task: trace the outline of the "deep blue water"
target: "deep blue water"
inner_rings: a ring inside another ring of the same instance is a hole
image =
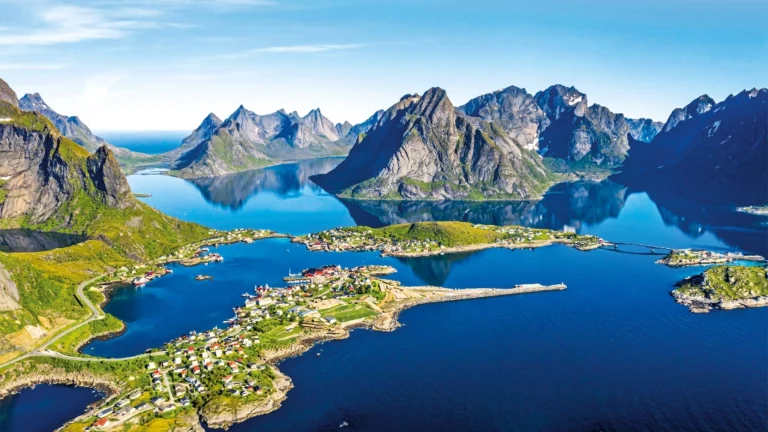
[[[323,264],[355,265],[386,262],[399,270],[392,277],[406,284],[433,284],[454,287],[509,287],[520,282],[567,283],[567,291],[421,306],[407,311],[400,317],[405,326],[388,334],[358,330],[349,340],[323,344],[307,355],[284,361],[280,368],[294,379],[295,387],[280,410],[233,427],[235,431],[265,430],[276,431],[330,430],[347,420],[351,430],[561,430],[566,431],[619,430],[768,430],[768,309],[758,309],[692,314],[668,295],[675,281],[702,269],[671,269],[654,263],[658,256],[602,250],[583,253],[561,245],[532,250],[488,250],[471,254],[403,260],[379,257],[377,253],[312,253],[283,239],[219,247],[225,263],[189,268],[174,266],[174,273],[140,288],[117,289],[105,309],[127,323],[127,332],[117,338],[89,343],[84,352],[106,356],[132,355],[194,329],[200,330],[221,324],[243,300],[240,295],[260,283],[278,284],[288,271]],[[341,202],[307,180],[312,174],[330,169],[339,160],[319,160],[193,183],[162,176],[130,176],[133,191],[154,194],[144,201],[169,214],[219,228],[256,227],[298,234],[351,224],[381,225],[416,220],[467,220],[477,222],[519,224],[594,233],[610,240],[678,247],[692,246],[766,254],[768,235],[762,218],[606,183],[561,184],[538,203],[423,203]],[[200,273],[213,275],[213,282],[196,282],[191,278]]]
[[[49,432],[57,428],[83,412],[88,405],[100,399],[104,395],[91,389],[56,385],[39,385],[32,389],[26,389],[17,395],[0,400],[0,431]]]
[[[166,152],[174,149],[180,146],[182,139],[189,135],[190,131],[144,131],[140,132],[124,131],[113,131],[111,132],[102,132],[98,134],[108,142],[116,146],[127,148],[133,151],[141,152],[151,154],[157,154]]]

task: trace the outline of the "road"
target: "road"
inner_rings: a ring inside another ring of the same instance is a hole
[[[76,289],[76,296],[91,312],[91,316],[80,323],[60,333],[45,343],[30,351],[16,358],[1,364],[0,368],[7,366],[32,356],[37,356],[41,355],[50,357],[50,354],[44,354],[44,352],[49,352],[47,348],[66,335],[95,320],[102,319],[106,316],[87,298],[83,291],[87,286],[104,275],[99,275],[78,285]],[[72,359],[82,360],[82,358],[78,358],[72,357]],[[63,359],[69,356],[64,356]]]

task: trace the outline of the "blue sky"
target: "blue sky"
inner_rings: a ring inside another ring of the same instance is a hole
[[[210,111],[225,118],[241,104],[260,114],[283,108],[303,114],[317,106],[333,121],[362,121],[378,108],[387,108],[407,93],[422,92],[433,85],[445,88],[456,106],[475,96],[515,84],[533,93],[556,83],[572,85],[588,95],[588,100],[633,117],[650,117],[664,122],[671,111],[705,92],[718,101],[745,88],[768,87],[768,2],[763,0],[572,1],[560,0],[513,1],[389,0],[68,0],[0,0],[0,74],[18,93],[39,92],[60,114],[79,115],[93,130],[190,130]]]

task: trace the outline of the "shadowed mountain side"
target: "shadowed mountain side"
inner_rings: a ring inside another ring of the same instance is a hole
[[[45,232],[22,229],[2,229],[0,232],[0,251],[5,252],[34,252],[45,251],[69,246],[86,241],[86,236],[75,234],[51,232]]]

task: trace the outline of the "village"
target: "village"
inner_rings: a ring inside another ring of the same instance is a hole
[[[268,230],[258,229],[236,229],[216,236],[217,231],[210,231],[212,237],[204,241],[182,247],[174,255],[162,256],[152,262],[135,265],[131,268],[123,267],[117,269],[110,275],[100,282],[101,284],[129,283],[135,286],[140,287],[159,277],[173,273],[173,271],[164,265],[171,263],[176,263],[188,267],[203,264],[224,262],[224,258],[216,252],[211,252],[210,247],[236,243],[244,243],[249,244],[260,239],[285,236]]]
[[[226,328],[217,328],[201,333],[191,332],[167,343],[164,348],[149,351],[145,368],[144,386],[113,397],[81,418],[92,422],[87,429],[108,430],[137,421],[147,412],[157,416],[174,416],[185,410],[195,410],[217,395],[240,399],[244,403],[265,400],[272,389],[276,371],[262,359],[263,352],[291,345],[303,334],[321,331],[340,332],[378,314],[375,299],[385,299],[378,282],[373,276],[392,273],[396,269],[386,266],[364,266],[348,269],[335,265],[303,270],[298,276],[305,282],[280,288],[258,285],[252,293],[244,293],[244,304],[233,309],[234,317],[224,322]]]
[[[571,232],[513,226],[500,226],[473,224],[470,229],[488,232],[487,236],[468,236],[464,237],[460,234],[441,240],[441,235],[416,235],[410,236],[408,232],[403,235],[395,235],[382,229],[375,229],[363,227],[338,228],[318,233],[293,238],[292,241],[302,243],[311,251],[331,251],[335,252],[352,251],[381,251],[383,256],[426,256],[496,247],[515,248],[533,248],[558,243],[564,243],[584,251],[595,249],[602,245],[603,240],[591,235],[581,235]]]
[[[205,332],[191,332],[168,342],[162,348],[150,350],[143,356],[136,376],[132,375],[122,389],[74,421],[84,426],[83,430],[129,430],[152,419],[171,419],[202,413],[210,427],[217,414],[210,414],[213,405],[226,412],[234,407],[248,405],[252,416],[262,414],[277,408],[292,383],[274,365],[275,361],[288,356],[301,354],[318,341],[347,338],[351,328],[364,327],[382,331],[393,331],[397,326],[397,315],[402,309],[424,303],[459,300],[565,289],[565,284],[546,286],[535,284],[518,285],[509,289],[484,288],[466,289],[449,289],[437,287],[401,287],[400,283],[376,277],[396,272],[394,268],[380,265],[343,268],[338,265],[326,265],[286,276],[287,287],[254,286],[253,292],[243,293],[243,305],[233,308],[234,316],[224,322],[222,328],[217,327]],[[219,423],[224,427],[243,418]]]

